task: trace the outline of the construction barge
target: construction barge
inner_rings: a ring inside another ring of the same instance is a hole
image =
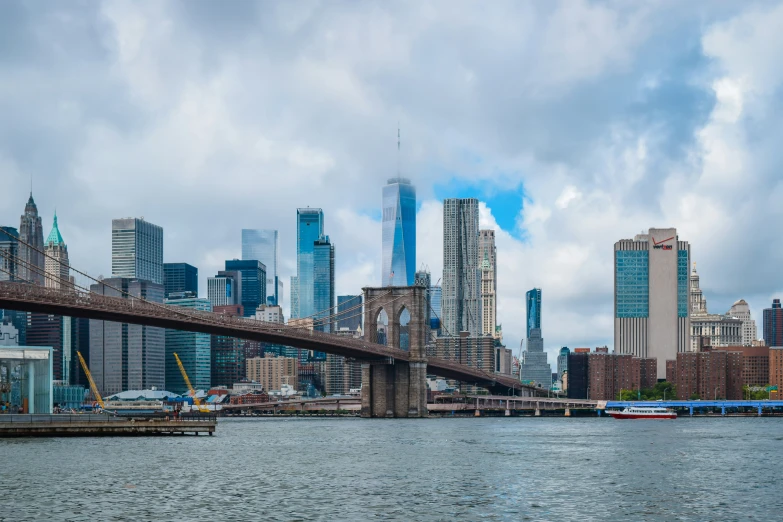
[[[103,414],[8,414],[0,415],[0,438],[23,437],[54,437],[77,436],[87,437],[100,436],[134,436],[197,435],[205,433],[211,436],[216,431],[217,417],[213,415],[151,416],[141,417],[117,416],[105,413]]]

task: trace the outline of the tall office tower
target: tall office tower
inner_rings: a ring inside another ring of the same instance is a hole
[[[163,284],[163,228],[138,218],[112,219],[112,278],[136,278],[146,280],[161,285]]]
[[[67,246],[64,242],[58,227],[58,222],[56,212],[54,218],[53,227],[46,240],[44,249],[45,255],[45,285],[47,288],[60,289],[65,289],[71,286],[69,282],[70,273],[68,251]]]
[[[18,281],[27,282],[19,277],[18,264],[17,259],[19,255],[19,234],[16,228],[12,227],[0,226],[0,281]],[[23,346],[27,344],[26,336],[28,321],[28,316],[27,312],[0,309],[0,317],[4,318],[10,321],[19,333],[19,345]]]
[[[225,272],[239,272],[241,279],[241,287],[240,304],[244,307],[244,317],[254,317],[258,306],[267,303],[266,268],[264,264],[257,260],[225,260]]]
[[[299,208],[297,212],[297,275],[291,279],[292,286],[291,291],[291,318],[306,318],[311,316],[317,311],[314,306],[313,263],[315,242],[323,236],[324,224],[324,217],[322,209],[308,208]]]
[[[526,334],[527,338],[530,338],[530,333],[533,328],[541,329],[541,316],[542,296],[542,292],[540,288],[534,288],[526,293]]]
[[[222,306],[241,305],[243,289],[242,286],[242,277],[240,271],[219,271],[217,275],[207,279],[208,289],[208,298],[213,308]],[[255,314],[255,308],[253,310]]]
[[[441,335],[442,300],[442,288],[440,285],[430,286],[430,326],[431,330],[436,331],[438,335]]]
[[[552,380],[552,374],[551,367],[547,361],[547,355],[544,351],[544,342],[539,328],[532,328],[529,333],[527,349],[522,352],[521,380],[526,381],[533,381],[547,389],[551,388]]]
[[[562,383],[563,379],[563,375],[568,371],[568,358],[570,354],[570,350],[566,347],[562,347],[559,352],[557,360],[557,366],[558,380]]]
[[[278,267],[279,259],[279,238],[277,230],[270,230],[242,229],[241,234],[242,260],[259,260],[266,268],[266,304],[283,306],[283,288],[282,281],[279,277]]]
[[[123,391],[149,389],[153,386],[164,390],[165,380],[165,328],[120,323],[96,320],[90,320],[90,345],[89,368],[100,393],[105,396]],[[127,298],[131,296],[158,303],[163,303],[164,285],[136,278],[109,278],[90,286],[91,292],[103,295]]]
[[[457,335],[463,331],[468,331],[473,336],[479,336],[483,334],[480,292],[481,276],[479,254],[479,223],[478,200],[474,198],[448,199],[444,200],[443,242],[442,327],[448,335]]]
[[[38,214],[38,210],[33,198],[31,190],[30,196],[20,219],[19,238],[23,243],[30,245],[20,244],[19,251],[19,256],[23,262],[19,268],[19,275],[22,280],[27,280],[40,285],[44,285],[45,257],[43,253],[44,249],[44,242],[41,219]]]
[[[772,307],[763,310],[763,333],[765,344],[770,347],[783,347],[783,310],[780,299],[773,299]]]
[[[648,232],[616,242],[614,246],[615,304],[614,352],[642,358],[657,358],[657,377],[662,380],[666,374],[666,360],[676,359],[676,353],[690,350],[690,318],[691,300],[688,269],[690,265],[690,243],[678,240],[676,228],[662,229],[651,228]]]
[[[387,185],[383,187],[382,200],[382,286],[412,286],[414,282],[414,277],[416,257],[416,192],[415,188],[408,179],[398,177],[387,180]]]
[[[362,325],[362,306],[363,300],[362,295],[337,296],[337,330],[346,329],[350,331],[356,331],[360,329]]]
[[[211,338],[210,334],[165,329],[165,389],[178,394],[186,394],[188,390],[173,354],[176,353],[180,359],[194,388],[207,390],[210,386],[211,360]],[[174,298],[163,301],[168,305],[199,311],[213,311],[209,299],[189,298]]]
[[[198,295],[198,268],[187,263],[164,263],[163,267],[164,279],[164,290],[166,299],[173,293],[180,294],[185,292],[189,292]]]
[[[313,264],[313,282],[314,308],[317,313],[314,317],[314,330],[330,333],[334,331],[334,309],[335,259],[335,246],[331,244],[328,236],[324,236],[314,243]]]
[[[750,309],[748,304],[743,298],[734,303],[726,315],[732,317],[742,320],[742,346],[752,346],[752,343],[757,340],[757,329],[755,320],[752,319]]]
[[[496,325],[497,327],[496,311],[497,271],[495,239],[494,230],[480,230],[479,237],[479,256],[481,260],[481,289],[482,311],[482,329],[485,335],[490,334],[497,338]]]
[[[34,312],[29,314],[29,323],[27,329],[27,344],[30,346],[51,347],[52,351],[51,359],[53,378],[55,380],[68,382],[70,367],[70,349],[71,339],[70,318],[64,318],[60,316]]]
[[[19,255],[19,234],[16,228],[4,226],[0,226],[0,281],[11,281],[32,282],[31,280],[21,279],[19,271],[19,264],[17,260]]]

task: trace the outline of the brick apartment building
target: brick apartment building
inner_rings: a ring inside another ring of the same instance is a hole
[[[573,353],[569,355],[568,366],[568,398],[586,398],[598,400],[618,400],[621,390],[634,390],[652,388],[657,381],[657,360],[653,358],[636,358],[626,354],[610,354],[602,349],[592,353]]]
[[[678,400],[687,400],[695,395],[703,399],[719,399],[738,400],[742,399],[743,374],[743,352],[737,351],[713,350],[708,348],[702,352],[678,352],[676,361],[667,361],[667,380],[671,377],[676,384]]]

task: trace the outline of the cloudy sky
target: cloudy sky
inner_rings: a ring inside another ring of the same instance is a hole
[[[397,122],[402,128],[401,170],[416,183],[419,198],[417,263],[428,265],[437,280],[442,268],[442,198],[477,196],[482,202],[481,226],[497,230],[499,314],[508,347],[518,348],[524,325],[524,292],[533,286],[543,288],[543,334],[551,354],[560,346],[612,345],[612,244],[652,226],[672,226],[691,244],[711,313],[724,312],[740,297],[748,300],[757,319],[773,297],[783,294],[781,223],[783,188],[780,156],[783,139],[783,5],[778,2],[594,2],[581,0],[522,2],[316,2],[101,2],[89,0],[66,2],[1,2],[0,12],[0,224],[17,226],[33,178],[33,191],[48,235],[55,207],[73,265],[91,273],[110,275],[110,219],[138,215],[165,228],[165,262],[184,261],[198,266],[203,294],[207,277],[240,253],[240,228],[279,228],[286,294],[295,268],[295,208],[322,207],[327,231],[337,247],[337,294],[354,293],[381,280],[380,188],[397,169]]]

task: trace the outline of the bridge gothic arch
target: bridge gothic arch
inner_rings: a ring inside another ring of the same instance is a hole
[[[426,343],[429,336],[429,310],[427,302],[427,289],[422,286],[363,288],[365,337],[368,341],[379,342],[378,331],[383,310],[388,318],[385,335],[386,346],[407,350],[410,356],[408,361],[370,362],[362,364],[362,417],[422,417],[427,415],[426,392]]]

